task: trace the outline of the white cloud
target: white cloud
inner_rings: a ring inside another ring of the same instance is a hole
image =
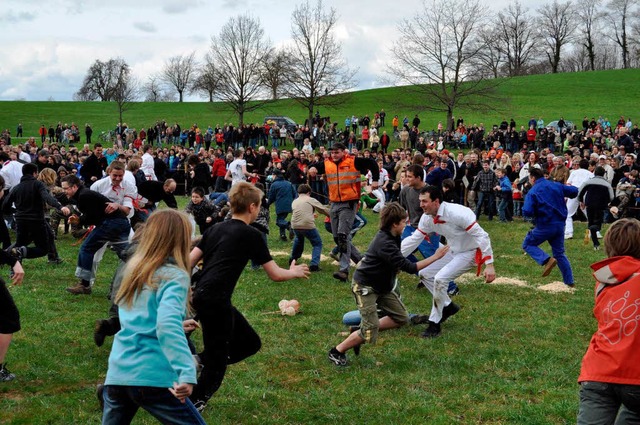
[[[38,14],[32,12],[22,11],[17,12],[11,9],[10,9],[3,13],[0,17],[0,22],[7,24],[16,24],[22,22],[29,22],[35,20]]]
[[[138,29],[144,32],[149,33],[153,33],[157,32],[157,28],[156,27],[153,23],[146,21],[144,22],[134,22],[133,26]]]
[[[266,34],[276,47],[290,42],[290,16],[294,8],[304,0],[228,0],[214,1],[192,0],[48,0],[2,0],[3,10],[0,20],[4,28],[2,46],[3,58],[0,62],[0,100],[23,98],[30,100],[45,100],[52,96],[57,100],[70,100],[79,87],[88,68],[96,59],[106,60],[110,58],[121,57],[131,66],[133,74],[141,80],[161,70],[166,58],[195,51],[198,60],[202,59],[208,48],[212,35],[217,35],[221,26],[234,15],[247,12],[260,19]],[[343,46],[343,54],[351,68],[358,68],[359,88],[376,87],[384,70],[391,60],[389,49],[396,40],[395,27],[401,18],[416,12],[422,5],[421,0],[406,0],[402,3],[377,0],[363,2],[332,0],[324,0],[325,7],[335,7],[340,17],[335,35]],[[508,0],[498,0],[490,5],[495,11],[507,6]],[[522,3],[534,11],[542,2],[533,4],[530,0]]]

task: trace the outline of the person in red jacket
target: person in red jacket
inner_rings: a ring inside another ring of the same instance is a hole
[[[596,279],[594,315],[598,323],[598,329],[592,337],[589,346],[583,359],[579,378],[580,388],[580,405],[577,421],[578,425],[595,424],[621,424],[640,423],[640,362],[637,357],[640,349],[640,246],[637,242],[640,238],[640,221],[633,219],[621,219],[612,224],[604,239],[604,247],[608,258],[592,265],[593,274]]]
[[[227,183],[224,178],[227,172],[226,167],[226,162],[221,152],[216,152],[214,161],[212,165],[212,181],[214,189],[214,192],[225,192],[227,188]]]

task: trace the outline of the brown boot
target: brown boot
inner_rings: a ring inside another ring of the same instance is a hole
[[[81,283],[83,282],[79,282],[74,286],[66,288],[66,291],[74,295],[87,295],[91,294],[92,290],[90,286],[85,286]]]

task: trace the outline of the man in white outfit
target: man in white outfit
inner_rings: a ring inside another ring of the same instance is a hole
[[[149,145],[144,145],[143,150],[144,154],[142,156],[142,163],[140,168],[144,173],[147,180],[151,180],[158,181],[154,169],[154,159],[151,154],[153,147]]]
[[[379,169],[380,176],[378,180],[378,189],[373,189],[371,193],[379,200],[371,210],[375,213],[379,213],[385,205],[385,200],[386,196],[384,190],[386,188],[389,181],[389,176],[387,171],[383,167],[383,160],[378,160],[377,162]],[[371,171],[369,171],[366,176],[368,180],[368,184],[371,185],[373,184],[373,180]]]
[[[572,170],[566,183],[579,189],[580,189],[584,182],[593,177],[593,173],[588,170],[589,162],[586,158],[579,161],[579,168]],[[569,239],[573,238],[574,229],[573,228],[573,221],[572,217],[576,213],[579,206],[579,201],[577,197],[567,199],[567,209],[568,211],[565,225],[564,238]],[[586,209],[585,211],[584,210],[586,216]]]
[[[449,282],[456,279],[466,272],[475,268],[479,276],[483,264],[485,264],[484,274],[486,282],[492,282],[495,278],[494,260],[489,236],[476,221],[476,216],[472,210],[461,205],[446,202],[442,202],[443,196],[441,189],[435,186],[427,186],[420,190],[419,198],[421,207],[424,212],[420,220],[417,231],[402,241],[401,246],[402,253],[406,256],[412,253],[426,236],[434,232],[445,237],[450,248],[449,252],[443,257],[419,272],[420,280],[433,295],[433,302],[428,325],[422,336],[426,338],[435,338],[441,333],[441,325],[445,320],[459,311],[460,307],[452,302],[447,292]]]

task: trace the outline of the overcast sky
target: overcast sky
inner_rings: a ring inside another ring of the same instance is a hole
[[[293,9],[301,0],[99,0],[3,0],[0,15],[0,100],[71,100],[78,89],[89,66],[97,59],[106,60],[120,56],[131,66],[133,74],[142,80],[161,69],[166,58],[195,51],[200,61],[208,49],[212,35],[217,35],[221,26],[232,16],[248,12],[259,18],[267,35],[276,46],[286,43],[290,36],[290,17]],[[340,15],[336,33],[343,46],[343,52],[350,66],[359,69],[357,77],[361,89],[378,87],[383,68],[388,61],[390,45],[397,39],[395,30],[399,21],[421,7],[421,0],[325,0],[325,5],[335,7]],[[494,0],[489,4],[496,11],[508,4],[509,0]],[[521,2],[533,9],[544,3],[525,0]]]

